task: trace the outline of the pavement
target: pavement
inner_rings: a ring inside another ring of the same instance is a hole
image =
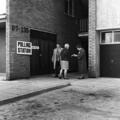
[[[28,79],[22,79],[10,81],[6,81],[4,77],[0,77],[0,105],[2,105],[17,101],[23,99],[34,96],[40,94],[45,93],[43,92],[48,92],[52,90],[59,89],[70,85],[70,82],[68,81],[61,80],[57,78],[55,78],[50,75],[45,75],[47,76],[42,76],[32,77]]]
[[[7,81],[2,77],[0,81],[0,105],[2,105],[17,101],[23,99],[37,95],[47,92],[65,87],[72,85],[73,86],[79,86],[77,87],[81,89],[79,90],[90,90],[88,89],[95,91],[98,89],[113,89],[120,88],[120,79],[118,78],[89,78],[78,80],[77,78],[77,74],[71,74],[69,75],[70,79],[69,80],[65,80],[52,77],[51,75],[41,76],[34,77],[27,79],[23,79],[11,81]]]

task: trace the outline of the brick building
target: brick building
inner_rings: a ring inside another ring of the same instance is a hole
[[[120,7],[119,9],[120,1],[118,0],[92,0],[90,1],[89,2],[89,71],[91,76],[96,77],[120,77],[119,70],[120,72],[120,56],[119,52],[120,48]]]
[[[97,77],[101,76],[110,77],[120,77],[119,73],[114,70],[120,70],[118,49],[119,51],[119,30],[120,26],[119,21],[120,14],[118,5],[119,1],[115,0],[116,2],[111,1],[108,6],[108,0],[6,0],[6,13],[1,15],[0,22],[0,38],[1,42],[0,47],[0,73],[5,75],[7,80],[13,79],[28,78],[34,75],[47,74],[52,71],[52,66],[51,61],[52,51],[56,43],[59,43],[63,46],[64,43],[69,43],[71,47],[71,53],[75,52],[75,48],[76,44],[81,43],[85,49],[87,54],[89,75],[91,77]],[[76,60],[71,59],[70,64],[70,71],[76,71],[77,65]],[[116,55],[118,59],[116,61]],[[107,8],[105,7],[107,4]],[[116,54],[112,54],[115,52]],[[116,16],[118,17],[111,17]]]

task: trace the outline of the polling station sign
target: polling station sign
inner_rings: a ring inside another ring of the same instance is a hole
[[[32,43],[30,42],[21,41],[17,41],[17,54],[26,55],[32,55]]]

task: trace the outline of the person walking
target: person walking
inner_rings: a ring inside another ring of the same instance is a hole
[[[87,67],[86,58],[86,54],[84,49],[81,45],[77,45],[76,47],[78,51],[78,53],[77,54],[73,54],[72,57],[77,57],[78,61],[78,71],[79,75],[80,75],[78,79],[84,79],[87,73]]]
[[[52,59],[54,72],[55,73],[55,77],[59,77],[58,76],[60,69],[60,56],[62,48],[61,48],[60,44],[56,44],[56,47],[53,51]]]
[[[70,57],[69,48],[70,47],[68,43],[67,42],[64,46],[63,50],[61,52],[61,67],[59,75],[60,80],[63,76],[64,79],[68,79],[67,74],[69,67],[69,61]]]

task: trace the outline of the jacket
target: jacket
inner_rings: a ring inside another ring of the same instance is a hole
[[[69,61],[70,58],[70,54],[68,49],[64,48],[61,52],[61,60]]]

